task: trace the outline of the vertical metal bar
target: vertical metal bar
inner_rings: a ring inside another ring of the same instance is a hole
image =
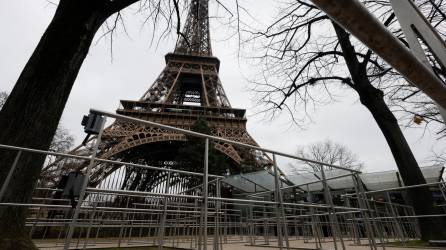
[[[149,218],[148,216],[149,223],[147,231],[148,231],[147,236],[149,242],[152,237],[152,228],[154,224],[153,213],[149,213]],[[149,201],[148,205],[148,209],[149,211],[152,207],[152,205],[151,201]],[[155,239],[155,237],[152,238]]]
[[[346,249],[343,241],[342,236],[338,235],[339,231],[338,223],[337,218],[335,214],[334,206],[329,188],[327,182],[325,173],[324,168],[324,166],[321,166],[321,173],[323,180],[324,195],[327,202],[330,208],[329,209],[329,220],[331,225],[331,229],[334,242],[334,246],[336,250],[338,249],[337,244],[337,239],[338,237],[341,243],[342,249]]]
[[[274,174],[275,180],[274,178],[275,184],[275,202],[279,204],[276,207],[277,225],[278,243],[279,249],[283,250],[283,244],[282,231],[284,224],[283,226],[282,213],[282,209],[283,205],[281,199],[280,200],[281,194],[279,183],[279,176],[275,153],[274,155],[273,153],[273,160]]]
[[[373,224],[373,216],[370,216],[371,209],[370,209],[366,194],[362,185],[362,182],[358,174],[354,174],[352,177],[354,178],[354,183],[356,183],[355,188],[356,193],[358,198],[358,204],[361,206],[359,207],[368,210],[362,213],[366,227],[366,231],[368,236],[369,244],[371,249],[377,250],[377,246],[375,238],[375,231],[372,222]],[[381,244],[383,248],[384,250],[385,248],[384,244]]]
[[[34,233],[34,231],[39,221],[40,214],[42,213],[42,219],[44,219],[45,218],[43,214],[42,207],[39,207],[38,212],[37,210],[35,221],[33,223],[31,228],[29,232],[29,237],[32,238]]]
[[[195,246],[196,248],[201,250],[202,232],[201,227],[202,219],[201,212],[202,214],[202,209],[200,210],[200,214],[199,216],[193,215],[195,219],[194,220],[194,234],[196,235],[195,240]],[[198,199],[195,199],[194,204],[195,202],[195,211],[199,211],[198,208]]]
[[[123,224],[127,224],[128,216],[128,212],[124,211],[122,214],[122,221],[120,231],[119,233],[118,244],[117,244],[119,248],[121,245],[121,241],[123,237],[123,233],[124,235],[126,230],[126,225]],[[127,197],[126,204],[126,208],[130,207],[129,206],[130,198],[132,197]]]
[[[228,214],[228,208],[227,203],[224,203],[224,207],[226,211],[224,214],[224,233],[223,231],[224,237],[224,243],[228,243],[228,232],[229,222],[227,214]]]
[[[389,241],[391,236],[395,242],[397,239],[397,234],[395,226],[392,218],[388,218],[390,219],[386,219],[386,223],[388,224],[389,230],[390,235],[387,236],[387,241]],[[385,215],[389,217],[391,217],[390,206],[390,204],[386,203],[385,206]]]
[[[399,221],[394,207],[393,206],[389,192],[385,192],[387,201],[388,205],[389,204],[391,215],[393,218],[392,220],[394,225],[396,229],[396,232],[398,236],[404,247],[405,246],[406,238],[405,240],[404,234]]]
[[[363,192],[360,192],[360,188],[359,188],[362,184],[359,178],[360,177],[356,175],[352,175],[353,182],[359,208],[364,209],[368,211],[361,211],[362,218],[364,222],[365,227],[365,231],[369,244],[370,249],[372,250],[376,250],[375,238],[373,230],[370,224],[369,217],[368,213],[369,213],[367,207],[364,203],[363,197],[362,196]],[[361,243],[361,239],[358,239],[359,243]]]
[[[193,248],[194,236],[195,221],[193,220],[194,218],[194,214],[193,214],[189,217],[187,217],[190,222],[189,226],[187,228],[187,233],[189,237],[190,235],[190,249],[192,249]],[[195,207],[194,210],[192,211],[195,211]]]
[[[359,245],[361,243],[360,241],[360,237],[355,220],[355,215],[356,214],[352,213],[347,217],[349,217],[351,221],[350,224],[352,232],[351,231],[352,235],[351,236],[354,243]],[[348,196],[345,197],[346,201],[346,206],[348,207],[352,207],[352,205],[350,203],[350,197]]]
[[[81,207],[83,202],[89,180],[89,176],[95,162],[96,157],[103,132],[106,120],[106,118],[104,117],[101,124],[98,136],[97,137],[96,142],[94,146],[92,155],[90,159],[90,162],[87,168],[86,172],[86,176],[83,182],[80,195],[79,196],[77,205],[72,220],[70,224],[68,233],[66,239],[65,238],[64,250],[68,250],[70,245],[71,240],[73,235],[75,225],[80,212]]]
[[[220,234],[220,201],[216,201],[215,214],[215,220],[214,239],[214,250],[219,250]],[[221,194],[220,193],[220,181],[218,178],[216,181],[216,196],[220,198]]]
[[[296,240],[299,240],[299,235],[298,231],[299,232],[297,220],[297,217],[295,217],[294,220],[294,231],[296,238]],[[300,209],[293,209],[293,214],[296,216],[299,210]],[[292,191],[295,193],[295,190]]]
[[[253,208],[253,205],[251,204],[249,204],[249,224],[248,222],[249,228],[249,233],[250,245],[253,246],[255,245],[255,240],[254,236],[255,232],[254,225]]]
[[[13,174],[17,166],[18,162],[19,159],[22,153],[21,149],[16,155],[16,156],[12,165],[4,182],[1,188],[0,193],[0,201],[4,200],[3,199],[4,193],[5,193]]]
[[[90,214],[90,219],[88,228],[86,234],[86,238],[83,245],[83,249],[85,250],[87,246],[88,243],[91,230],[93,221],[96,213],[96,209],[97,207],[99,194],[98,193],[96,200],[93,204],[93,211],[91,215]]]
[[[442,204],[446,204],[446,195],[443,189],[444,189],[444,184],[439,184],[438,187],[441,193],[443,198],[443,202],[445,202]],[[446,207],[443,206],[443,209],[445,213],[446,211]]]
[[[322,244],[320,240],[319,232],[317,222],[317,216],[313,215],[315,214],[315,209],[312,207],[310,207],[309,210],[311,217],[310,215],[311,225],[311,231],[313,235],[317,249],[322,248]],[[307,201],[311,203],[313,203],[313,200],[311,191],[308,184],[306,185],[307,193]]]
[[[127,241],[127,245],[130,245],[130,242],[132,238],[133,230],[134,224],[133,226],[135,219],[136,211],[134,210],[132,214],[131,220],[127,223],[129,223],[129,232]],[[136,208],[136,205],[134,204],[132,204],[134,209]]]
[[[85,227],[81,227],[80,230],[79,235],[78,233],[78,238],[76,244],[75,249],[80,249],[78,248],[79,246],[80,240],[82,236],[84,228]]]
[[[413,227],[415,228],[416,238],[421,238],[421,236],[420,227],[419,227],[417,218],[414,218],[412,224],[413,222]],[[415,216],[416,216],[415,212],[413,207],[411,207],[410,211],[410,215]]]
[[[105,213],[103,210],[101,213],[100,219],[98,220],[99,222],[98,226],[97,226],[95,238],[97,242],[99,235],[99,234],[101,227],[101,226],[104,222],[103,218]],[[98,217],[99,219],[99,216]]]
[[[175,238],[177,239],[176,244],[178,247],[180,240],[180,232],[181,230],[179,229],[183,229],[183,234],[181,235],[184,235],[184,226],[182,227],[179,226],[182,224],[181,218],[180,207],[179,203],[175,202],[175,204],[177,204],[177,216],[175,221],[177,222],[176,225],[175,232],[177,233],[178,237],[174,237],[174,242],[173,247],[175,247]],[[175,193],[178,193],[178,185],[177,188],[177,192]]]
[[[207,250],[207,226],[208,206],[208,167],[209,161],[208,163],[209,145],[209,140],[207,137],[205,140],[205,144],[204,165],[204,169],[203,174],[204,172],[203,183],[203,198],[204,202],[203,207],[204,205],[203,214],[204,212],[203,225],[203,250]]]
[[[264,216],[263,225],[263,231],[265,243],[267,245],[269,245],[268,228],[268,225],[269,221],[268,217],[266,213],[266,206],[263,206],[263,218]]]
[[[419,230],[419,227],[417,223],[417,219],[415,218],[414,217],[411,221],[411,225],[413,229],[414,233],[414,238],[421,238],[421,234]],[[408,212],[410,216],[415,216],[415,213],[413,207],[410,207]]]
[[[166,219],[167,213],[167,201],[168,203],[167,197],[164,197],[163,212],[161,219],[161,226],[160,228],[158,238],[159,236],[158,245],[158,249],[163,249],[164,242],[165,228]],[[167,178],[166,180],[164,193],[166,194],[169,192],[170,180],[170,176],[171,172],[169,171],[167,174]]]
[[[286,213],[283,198],[283,191],[281,191],[283,187],[283,182],[280,181],[279,184],[279,197],[281,206],[281,210],[283,223],[282,222],[284,236],[287,249],[291,248],[290,247],[289,243],[288,226],[286,215]],[[277,168],[277,164],[276,162],[276,166]]]

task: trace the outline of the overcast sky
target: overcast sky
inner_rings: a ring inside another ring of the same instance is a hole
[[[304,130],[294,127],[290,127],[289,120],[285,115],[272,121],[265,121],[262,116],[253,116],[255,110],[248,87],[247,77],[257,70],[243,60],[237,60],[237,43],[232,39],[227,39],[228,31],[222,26],[212,21],[211,31],[213,54],[221,60],[220,77],[233,108],[246,108],[248,115],[248,131],[261,146],[293,154],[297,147],[320,141],[329,138],[350,148],[366,166],[366,172],[395,169],[397,168],[384,138],[370,114],[358,101],[358,97],[349,91],[338,102],[321,108],[312,115],[312,121]],[[142,27],[143,16],[133,14],[135,10],[129,10],[125,14],[128,36],[121,31],[115,37],[113,49],[113,62],[110,53],[110,45],[108,40],[101,40],[93,44],[76,81],[64,112],[62,123],[76,138],[78,144],[84,136],[80,122],[83,115],[88,113],[89,107],[109,111],[115,111],[119,104],[120,99],[137,100],[142,96],[165,66],[164,55],[174,49],[175,37],[163,40],[158,46],[150,46],[151,33],[148,28]],[[16,0],[14,1],[4,1],[0,10],[0,28],[2,36],[0,40],[0,90],[11,91],[23,67],[33,51],[54,13],[55,7],[44,0]],[[437,141],[434,132],[421,129],[403,129],[406,137],[420,165],[427,165],[426,159],[430,156],[432,151],[446,147],[446,140]],[[270,6],[273,1],[257,0],[255,5],[250,5],[252,12],[257,15],[259,20],[266,22],[275,12]]]

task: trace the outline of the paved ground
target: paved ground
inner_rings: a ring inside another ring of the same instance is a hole
[[[134,239],[130,240],[126,239],[119,242],[118,239],[108,239],[90,240],[86,246],[87,249],[98,249],[103,248],[116,249],[120,243],[121,247],[139,247],[138,250],[143,249],[154,249],[147,247],[156,245],[156,238],[145,238],[143,239]],[[223,244],[223,250],[256,250],[279,249],[277,239],[271,239],[269,245],[265,244],[264,238],[259,238],[254,242],[254,246],[250,245],[249,238],[231,237],[227,242]],[[195,242],[186,241],[185,239],[177,238],[174,239],[170,238],[165,243],[166,249],[172,249],[171,247],[182,249],[197,249]],[[40,249],[47,250],[56,250],[63,249],[63,241],[49,240],[38,240],[34,242]],[[297,249],[316,249],[316,245],[314,241],[309,242],[301,239],[290,239],[290,248]],[[344,243],[346,250],[371,250],[370,246],[364,245],[360,246],[354,245],[352,241],[345,240]],[[71,249],[83,249],[85,241],[76,239],[72,241]],[[328,237],[323,244],[322,242],[322,249],[328,249],[336,250],[334,243]],[[418,250],[425,249],[427,248],[386,247],[385,250]],[[208,238],[208,249],[213,249],[213,238]],[[338,242],[337,247],[338,250],[342,250],[342,246],[340,242]],[[384,249],[382,247],[378,247],[378,250]],[[363,240],[363,244],[367,243],[367,241]]]

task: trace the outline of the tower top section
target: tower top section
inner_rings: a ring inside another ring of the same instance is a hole
[[[190,6],[188,14],[182,34],[179,36],[174,53],[177,54],[185,54],[195,56],[212,56],[211,44],[210,41],[209,18],[209,0],[192,0]]]

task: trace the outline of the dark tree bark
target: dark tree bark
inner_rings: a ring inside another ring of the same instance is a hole
[[[374,87],[367,76],[367,68],[366,61],[360,63],[356,55],[356,52],[350,40],[349,35],[346,31],[335,23],[333,24],[337,35],[353,82],[353,87],[358,94],[361,102],[370,112],[374,118],[383,134],[389,146],[405,185],[410,185],[425,184],[426,182],[415,158],[399,126],[396,118],[387,105],[384,100],[384,95],[382,91]],[[431,193],[427,187],[410,189],[407,192],[416,214],[421,215],[435,214],[434,202]],[[419,222],[422,240],[439,239],[446,239],[446,233],[444,220],[440,218],[420,218]]]
[[[75,80],[97,30],[109,16],[136,1],[137,0],[117,0],[113,1],[103,0],[61,0],[52,21],[43,35],[37,47],[19,77],[15,86],[0,113],[0,143],[4,144],[45,150],[49,148],[67,100]],[[2,201],[10,203],[30,203],[33,190],[46,156],[28,153],[23,153]],[[0,249],[35,249],[25,230],[26,207],[0,206]],[[16,152],[0,150],[0,183],[3,183],[15,157]]]

